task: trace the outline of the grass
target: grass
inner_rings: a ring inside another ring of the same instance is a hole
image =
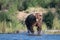
[[[24,25],[20,23],[18,23],[16,27],[13,28],[13,26],[9,27],[5,25],[6,26],[5,29],[5,33],[13,33],[17,31],[22,32],[26,31],[27,29],[26,30],[26,25]],[[59,28],[60,24],[59,21],[56,17],[53,22],[53,28],[51,29],[56,30],[60,30],[60,26]],[[42,27],[42,31],[48,30],[47,29],[47,28],[45,24],[43,23]],[[0,21],[0,33],[2,33],[2,23]],[[60,35],[60,32],[46,32],[46,33],[50,34],[49,33],[54,34],[57,33],[55,34],[59,33]],[[36,31],[36,27],[34,27],[35,32]]]
[[[15,26],[13,26],[9,24],[10,26],[11,27],[7,26],[4,22],[4,26],[6,26],[5,29],[5,33],[11,33],[9,32],[13,33],[17,31],[22,32],[27,30],[25,25],[22,24],[16,21],[17,22]],[[56,30],[56,29],[60,30],[60,22],[59,24],[60,20],[59,21],[57,17],[55,17],[53,21],[53,28],[52,29]],[[40,8],[36,8],[36,9],[32,7],[32,8],[25,11],[32,12],[35,10],[36,11],[43,11],[41,12],[45,13],[48,11],[46,9]],[[42,29],[43,31],[47,30],[47,28],[45,24],[43,22]],[[0,33],[2,33],[2,27],[3,25],[0,21]],[[34,30],[36,30],[36,27],[34,27]],[[10,12],[12,13],[11,10]],[[54,33],[56,33],[55,31]],[[15,13],[15,12],[14,11],[14,13]],[[15,18],[15,17],[14,16],[14,18]],[[13,24],[13,23],[12,22],[12,24]],[[48,33],[49,33],[49,32],[48,31]],[[53,33],[53,32],[52,31],[52,33]]]

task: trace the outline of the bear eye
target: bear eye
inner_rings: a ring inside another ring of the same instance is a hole
[[[41,16],[43,15],[38,15]]]

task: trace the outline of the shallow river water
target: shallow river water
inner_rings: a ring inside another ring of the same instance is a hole
[[[38,36],[27,35],[26,33],[20,33],[18,34],[0,34],[0,40],[60,40],[60,34],[45,34]]]

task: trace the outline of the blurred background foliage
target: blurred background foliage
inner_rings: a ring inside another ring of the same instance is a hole
[[[42,28],[46,30],[46,26],[47,26],[47,29],[60,29],[60,25],[59,24],[60,24],[60,0],[0,0],[0,33],[11,33],[11,32],[17,32],[21,30],[26,30],[26,28],[25,25],[22,24],[21,22],[17,20],[17,17],[16,16],[17,16],[17,13],[18,11],[25,11],[28,10],[29,8],[31,8],[31,7],[41,7],[48,10],[48,11],[46,14],[43,14],[43,19],[45,19],[43,20],[44,22],[43,26],[45,25],[45,27]],[[51,10],[49,9],[53,8],[56,9],[55,13],[51,12]],[[24,27],[23,27],[24,26]]]

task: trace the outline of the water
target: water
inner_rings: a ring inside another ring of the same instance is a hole
[[[58,34],[44,34],[40,36],[36,36],[28,35],[25,33],[20,33],[18,34],[0,34],[0,40],[60,40],[60,35]]]

